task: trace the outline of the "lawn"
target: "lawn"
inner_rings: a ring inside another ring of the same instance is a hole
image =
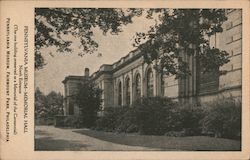
[[[161,150],[168,150],[191,151],[240,151],[241,149],[241,142],[237,140],[233,140],[220,138],[216,138],[205,136],[201,136],[179,137],[157,136],[142,135],[134,134],[116,133],[99,131],[84,129],[73,131],[82,134],[99,139],[119,144],[121,144],[133,146],[137,146],[157,148]]]

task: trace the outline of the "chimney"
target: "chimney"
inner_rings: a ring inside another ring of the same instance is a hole
[[[84,76],[89,77],[89,68],[85,68]]]

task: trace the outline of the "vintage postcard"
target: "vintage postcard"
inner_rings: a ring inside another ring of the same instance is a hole
[[[250,50],[249,45],[249,18],[250,2],[246,0],[233,1],[227,0],[223,1],[217,0],[208,1],[204,0],[182,1],[163,0],[155,1],[151,0],[89,1],[70,1],[64,0],[54,1],[31,1],[0,1],[1,39],[1,52],[0,56],[1,80],[0,102],[1,106],[1,132],[0,159],[6,160],[61,159],[70,160],[87,159],[207,159],[246,160],[250,158],[249,83],[250,78],[249,71]]]

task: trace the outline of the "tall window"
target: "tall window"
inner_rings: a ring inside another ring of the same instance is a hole
[[[128,77],[126,80],[126,91],[125,89],[126,93],[126,105],[130,105],[130,80]]]
[[[69,115],[74,115],[74,105],[70,100],[69,105]]]
[[[148,97],[152,97],[153,95],[154,90],[153,87],[153,73],[151,68],[150,68],[147,73],[147,95]]]
[[[201,71],[205,70],[200,67],[199,79],[198,83],[199,81],[198,88],[198,92],[199,94],[203,94],[217,92],[219,88],[219,76],[220,76],[219,72],[219,68],[212,71],[205,72],[205,73]]]
[[[137,74],[135,78],[135,95],[136,99],[140,98],[141,94],[141,79],[140,74]]]
[[[120,81],[118,84],[118,105],[122,105],[122,85]]]

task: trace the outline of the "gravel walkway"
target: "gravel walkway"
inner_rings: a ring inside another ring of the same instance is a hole
[[[157,150],[159,149],[145,147],[133,146],[123,145],[105,141],[101,140],[81,134],[73,132],[71,131],[75,131],[78,129],[66,129],[56,128],[52,126],[36,126],[35,129],[35,150],[46,151],[60,151],[58,150],[67,151],[90,151],[88,150],[95,151],[95,150],[102,151],[128,151],[149,150]]]

